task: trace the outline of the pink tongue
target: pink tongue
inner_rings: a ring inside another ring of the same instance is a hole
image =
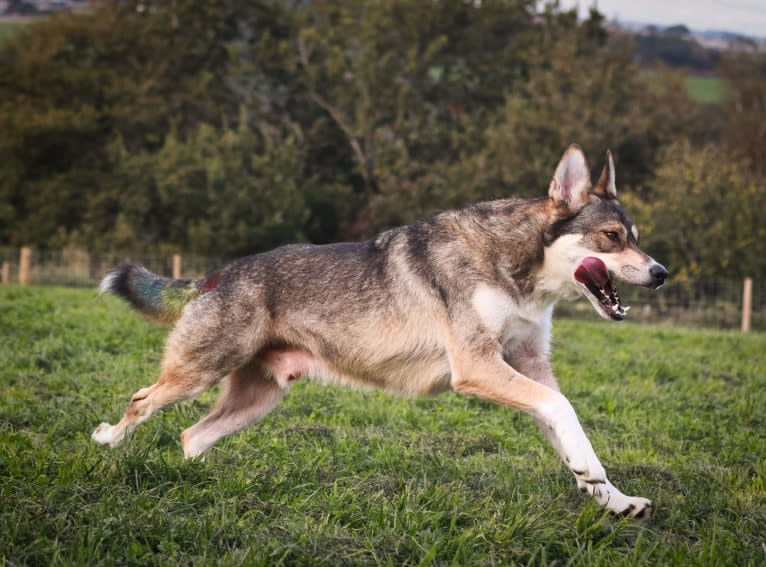
[[[590,283],[594,284],[600,288],[605,289],[609,283],[608,273],[604,262],[598,258],[594,257],[587,257],[582,260],[580,265],[575,272],[574,277],[582,283]]]

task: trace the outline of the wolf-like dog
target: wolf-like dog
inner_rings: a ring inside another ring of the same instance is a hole
[[[410,396],[430,395],[449,390],[518,408],[532,416],[575,477],[578,487],[611,512],[638,518],[650,515],[652,504],[647,498],[626,496],[611,484],[569,401],[560,392],[549,358],[553,305],[560,299],[584,295],[603,319],[620,320],[627,314],[615,288],[615,279],[656,289],[666,280],[668,270],[639,249],[639,231],[617,199],[614,162],[609,151],[600,177],[594,188],[583,151],[572,144],[560,159],[545,197],[531,200],[508,198],[442,212],[411,225],[391,229],[366,242],[323,245],[295,244],[236,260],[201,280],[171,280],[134,265],[118,266],[103,279],[101,290],[119,295],[148,316],[176,324],[168,338],[158,382],[135,393],[122,419],[115,426],[103,422],[91,435],[96,442],[117,447],[132,430],[166,405],[196,396],[225,379],[225,388],[210,414],[181,434],[184,456],[197,457],[223,437],[243,429],[265,416],[300,378],[357,386],[371,386]]]

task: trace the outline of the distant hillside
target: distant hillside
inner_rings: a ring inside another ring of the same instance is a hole
[[[89,0],[0,0],[0,16],[29,16],[44,15],[63,10],[76,10],[84,8],[88,3]]]
[[[729,50],[748,51],[766,51],[766,41],[723,31],[693,31],[684,25],[676,25],[664,28],[652,25],[627,24],[623,29],[628,30],[634,36],[639,60],[645,64],[664,63],[673,68],[685,68],[697,73],[708,74],[714,71],[721,57],[722,52]]]

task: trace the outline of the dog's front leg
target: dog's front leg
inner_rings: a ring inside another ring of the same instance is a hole
[[[522,374],[535,381],[545,385],[556,391],[561,391],[553,372],[549,357],[547,345],[538,345],[531,341],[517,348],[504,353],[503,358],[510,366]]]
[[[569,401],[559,392],[518,372],[504,361],[498,343],[489,338],[485,340],[472,340],[464,344],[459,344],[450,349],[450,361],[452,373],[452,387],[456,391],[523,410],[536,420],[562,459],[576,477],[579,489],[592,495],[600,505],[615,513],[628,515],[632,517],[642,517],[651,512],[651,502],[644,498],[626,496],[609,482],[604,469],[596,455]]]

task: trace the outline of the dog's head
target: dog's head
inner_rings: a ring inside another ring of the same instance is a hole
[[[615,279],[647,287],[656,288],[663,284],[668,275],[667,269],[639,249],[639,230],[617,199],[614,164],[611,154],[607,152],[605,165],[596,186],[592,187],[589,171],[584,154],[578,146],[572,145],[566,151],[557,167],[549,188],[550,207],[552,219],[545,236],[543,279],[544,287],[565,297],[576,291],[588,298],[598,313],[606,319],[623,320],[627,310],[621,303],[615,284]]]

